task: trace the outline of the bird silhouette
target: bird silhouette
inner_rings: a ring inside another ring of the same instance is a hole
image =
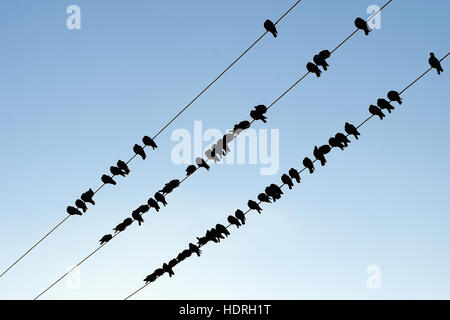
[[[311,175],[315,170],[315,168],[313,162],[310,158],[306,157],[305,157],[303,161],[303,163],[304,167],[308,169]]]
[[[250,209],[258,211],[259,214],[261,214],[262,209],[257,202],[253,201],[254,200],[249,200],[247,204]]]
[[[239,221],[242,225],[245,225],[246,219],[245,215],[243,211],[239,209],[238,208],[235,212],[235,216]]]
[[[325,146],[321,146],[319,149],[316,145],[313,152],[313,154],[318,161],[320,161],[321,165],[324,166],[327,162],[325,156],[326,152],[323,151],[327,150],[325,148],[321,149],[321,148]]]
[[[168,267],[174,268],[178,263],[177,259],[174,259],[170,260],[168,264],[170,266]]]
[[[88,209],[86,205],[85,202],[79,199],[78,198],[75,202],[75,204],[77,208],[82,210],[84,214]]]
[[[390,113],[396,108],[387,101],[388,100],[382,99],[378,99],[377,102],[378,107],[383,110],[384,109],[388,111]]]
[[[210,241],[212,241],[216,243],[219,243],[222,237],[217,231],[214,227],[206,232],[206,238]]]
[[[400,104],[401,106],[402,102],[402,99],[397,91],[392,90],[388,92],[387,96],[389,100],[394,101]]]
[[[254,107],[254,110],[261,114],[265,114],[268,110],[268,108],[264,105],[258,105]]]
[[[260,120],[264,123],[267,123],[267,117],[260,113],[255,110],[251,110],[250,113],[251,118],[255,120],[255,121]]]
[[[226,155],[229,150],[230,150],[227,145],[221,137],[220,140],[219,138],[214,146],[213,144],[213,149],[217,155],[221,158]]]
[[[431,67],[437,70],[438,75],[440,75],[441,72],[445,72],[444,71],[439,60],[435,57],[434,53],[431,52],[430,54],[429,63]]]
[[[335,137],[331,137],[328,142],[331,147],[339,148],[343,151],[345,146],[344,143],[340,141]]]
[[[160,193],[159,192],[155,193],[154,197],[156,201],[161,202],[165,207],[167,204],[167,203],[164,196]]]
[[[189,249],[191,253],[196,253],[199,258],[201,254],[201,249],[200,251],[199,247],[192,243],[189,244]]]
[[[122,222],[123,223],[119,223],[114,229],[113,227],[113,231],[115,231],[115,233],[122,232],[126,229],[127,226]]]
[[[152,282],[156,281],[157,277],[155,273],[153,273],[151,274],[146,276],[146,278],[142,281],[146,282],[146,284],[152,283]]]
[[[278,185],[274,184],[272,184],[268,187],[274,192],[278,199],[280,199],[282,194],[283,194],[282,190],[281,189]]]
[[[289,176],[293,179],[295,179],[297,183],[300,183],[301,179],[299,173],[295,168],[291,168],[288,173],[289,173]]]
[[[318,54],[313,57],[313,59],[314,63],[318,66],[322,66],[325,71],[327,71],[327,67],[330,65],[325,60],[331,56],[331,53],[327,50],[323,50]]]
[[[311,62],[308,62],[306,66],[308,71],[312,73],[316,74],[317,77],[320,77],[322,72],[317,66],[317,65]]]
[[[266,20],[264,23],[264,27],[268,32],[272,33],[272,35],[276,38],[278,34],[275,24],[271,21],[270,20]]]
[[[105,174],[103,176],[102,174],[101,181],[105,184],[109,184],[116,185],[116,182],[109,176]]]
[[[155,270],[154,273],[157,278],[162,276],[165,272],[162,268],[159,268]]]
[[[133,150],[136,154],[141,156],[144,161],[146,158],[146,154],[142,146],[141,146],[137,144],[135,144],[133,148]]]
[[[210,168],[210,167],[206,162],[205,160],[199,157],[195,159],[195,161],[199,167],[205,168],[208,172]]]
[[[110,234],[106,234],[108,235],[104,235],[99,241],[101,246],[102,244],[103,246],[103,244],[108,242],[112,239],[112,235]]]
[[[281,177],[281,181],[288,186],[289,189],[292,189],[294,185],[292,180],[290,176],[286,174],[283,174]]]
[[[174,274],[173,270],[168,264],[164,263],[162,267],[163,271],[168,273],[169,277],[172,277]]]
[[[133,222],[133,219],[129,218],[125,218],[127,219],[124,219],[123,223],[126,227],[130,226]]]
[[[216,163],[220,161],[219,157],[217,155],[214,150],[209,149],[205,151],[205,154],[208,159],[212,160]]]
[[[153,150],[157,148],[157,146],[153,139],[147,136],[145,136],[142,138],[142,142],[143,142],[145,146],[149,146],[152,147]]]
[[[152,198],[149,198],[147,202],[148,204],[151,208],[155,208],[155,209],[158,213],[160,209],[160,207],[157,202],[157,201]]]
[[[227,217],[227,219],[230,224],[235,225],[238,229],[241,225],[240,221],[235,217],[231,215]]]
[[[133,211],[132,214],[132,218],[137,221],[139,226],[144,222],[144,219],[143,219],[141,214],[137,211]]]
[[[206,237],[197,237],[198,242],[198,246],[200,247],[206,245],[211,239],[205,236]]]
[[[369,110],[370,113],[375,116],[379,116],[381,120],[385,117],[385,114],[383,113],[381,109],[374,105],[370,105]]]
[[[187,250],[182,251],[181,255],[183,258],[183,260],[191,256],[192,254],[192,253],[189,249],[185,249]]]
[[[348,147],[348,144],[351,143],[347,136],[342,133],[338,132],[335,136],[335,139],[340,143],[344,145],[344,147]]]
[[[237,135],[241,133],[242,131],[247,129],[250,128],[251,124],[250,122],[245,120],[246,121],[242,121],[239,123],[234,125],[234,126],[233,130],[235,135]]]
[[[164,194],[168,194],[172,192],[173,191],[173,187],[171,186],[169,185],[171,184],[165,184],[165,185],[161,190],[157,191]]]
[[[142,205],[138,207],[135,211],[136,212],[141,213],[145,213],[149,211],[150,209],[151,208],[147,205]]]
[[[230,234],[230,233],[225,226],[221,224],[217,224],[215,228],[219,233],[225,235],[227,238]]]
[[[171,180],[168,184],[170,186],[174,189],[178,187],[180,184],[180,180],[176,179]]]
[[[358,137],[360,134],[357,129],[354,125],[347,122],[346,122],[344,127],[345,131],[347,134],[352,135],[358,140]]]
[[[371,31],[371,30],[367,22],[363,19],[359,17],[355,19],[354,23],[357,28],[361,30],[364,30],[366,37]]]
[[[69,215],[80,215],[80,216],[82,215],[81,211],[80,211],[76,208],[72,206],[68,206],[66,210]]]
[[[269,196],[265,193],[260,193],[257,198],[258,198],[258,200],[262,202],[271,203]]]
[[[125,172],[120,169],[120,168],[113,166],[111,166],[110,169],[111,174],[115,176],[120,175],[124,177],[125,177]]]
[[[92,189],[89,189],[89,190],[85,192],[81,195],[81,199],[85,202],[88,203],[92,203],[90,204],[95,205],[95,201],[93,200],[94,192]]]
[[[195,165],[190,165],[186,168],[185,172],[186,170],[186,175],[188,176],[195,172],[197,168],[196,167]]]
[[[118,160],[117,165],[117,167],[127,174],[131,173],[130,172],[130,170],[128,166],[124,161],[120,160]]]

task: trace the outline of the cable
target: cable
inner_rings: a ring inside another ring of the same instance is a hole
[[[267,111],[278,102],[295,87],[307,77],[310,73],[309,71],[301,77],[292,85],[277,98],[267,107]],[[357,29],[352,33],[331,52],[334,52],[346,42],[351,39],[354,34],[359,30]],[[40,296],[47,291],[71,272],[72,270],[65,274],[56,281],[49,287],[40,294],[36,299]],[[373,15],[368,19],[370,20],[382,11],[392,0],[390,0],[379,10]],[[78,264],[79,265],[85,261],[102,247],[103,245],[96,249]],[[200,168],[197,168],[193,173],[185,177],[180,181],[180,185],[196,172]],[[122,231],[115,234],[114,237],[122,232]],[[256,120],[254,120],[249,123],[252,123]],[[235,139],[237,135],[232,138]],[[209,159],[205,161],[207,162],[209,160]]]
[[[155,139],[174,121],[211,87],[229,70],[242,58],[269,32],[266,31],[254,42],[237,58],[221,73],[211,82],[193,99],[184,107],[165,125],[158,132],[152,139]],[[0,275],[0,278],[5,274],[12,268],[23,258],[44,240],[48,236],[54,231],[62,224],[67,221],[70,215],[68,215],[54,228],[51,230],[10,266]],[[276,25],[284,19],[302,0],[297,0],[274,24]],[[93,195],[100,191],[106,184],[104,183],[94,191]],[[136,153],[126,162],[127,166],[136,157]],[[143,149],[147,148],[144,144]],[[116,175],[112,175],[113,179]]]
[[[424,76],[430,71],[434,68],[430,68],[417,78],[401,91],[401,93],[403,93],[407,90]],[[150,282],[148,282],[133,292],[123,300],[127,300],[142,290],[150,284]],[[365,124],[374,116],[372,115],[360,123],[357,127],[358,128],[362,127]],[[450,53],[448,53],[439,61],[441,62],[445,59],[446,59],[449,54],[450,56]],[[302,169],[297,172],[300,174],[305,170],[308,168],[304,167]],[[247,215],[251,210],[252,209],[248,209],[243,215]],[[231,227],[231,224],[230,224],[225,228],[228,229]],[[285,184],[284,183],[278,187],[282,188]],[[313,162],[313,165],[317,160],[316,158]],[[203,247],[202,245],[198,245],[199,248]],[[259,201],[258,205],[262,203],[263,202]],[[350,134],[345,135],[348,137],[349,135]],[[332,149],[335,147],[331,147]]]

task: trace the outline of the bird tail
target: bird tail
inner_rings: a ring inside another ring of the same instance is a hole
[[[315,171],[314,170],[313,168],[309,168],[310,175],[311,174]]]
[[[371,31],[368,26],[365,30],[364,28],[365,35],[368,36]]]

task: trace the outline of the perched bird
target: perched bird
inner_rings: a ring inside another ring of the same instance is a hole
[[[312,73],[315,73],[317,77],[320,77],[322,72],[317,66],[317,65],[311,62],[308,62],[306,66],[308,71]]]
[[[250,128],[251,125],[250,122],[245,120],[246,121],[241,121],[241,122],[235,125],[234,126],[233,130],[235,134],[239,134],[240,132],[249,128]]]
[[[75,202],[75,204],[77,208],[82,210],[84,214],[88,209],[86,205],[85,202],[79,199],[78,198]]]
[[[133,219],[129,218],[125,218],[127,219],[124,219],[123,223],[126,227],[130,226],[133,222]]]
[[[290,176],[286,174],[283,174],[281,177],[281,181],[288,186],[289,189],[292,189],[294,185]]]
[[[171,268],[175,267],[178,263],[177,259],[173,259],[171,260],[170,260],[168,264]]]
[[[159,192],[155,193],[154,197],[156,201],[161,202],[165,207],[167,204],[167,203],[164,196],[160,193]]]
[[[125,177],[125,172],[120,169],[120,168],[113,166],[111,166],[110,169],[111,174],[115,176],[120,175],[124,177]]]
[[[127,226],[125,224],[121,223],[119,223],[114,229],[113,227],[113,231],[115,231],[115,233],[124,231],[125,230]]]
[[[195,159],[195,161],[199,167],[203,167],[204,168],[208,171],[209,171],[210,167],[206,162],[205,160],[199,157]]]
[[[239,220],[242,225],[245,225],[246,220],[244,212],[239,209],[238,208],[235,212],[235,217]]]
[[[387,101],[388,100],[382,99],[378,99],[377,102],[378,107],[381,109],[385,109],[390,113],[392,113],[390,112],[396,108]]]
[[[121,160],[118,160],[117,165],[118,168],[125,172],[125,174],[129,174],[130,173],[130,169],[129,168],[125,162]]]
[[[322,50],[319,54],[319,56],[325,59],[327,59],[331,56],[331,52],[328,50]]]
[[[258,198],[259,201],[264,202],[271,203],[269,196],[265,193],[260,193],[257,198]]]
[[[247,203],[250,209],[258,211],[259,214],[261,214],[262,209],[257,202],[253,201],[254,200],[249,200],[248,203]]]
[[[186,175],[188,176],[195,172],[197,168],[196,167],[195,165],[190,165],[186,168],[185,172],[186,170]]]
[[[271,184],[269,187],[277,197],[279,200],[281,197],[281,196],[283,193],[281,189],[278,185],[274,184]]]
[[[169,277],[172,277],[174,274],[173,270],[168,264],[164,263],[162,267],[163,270],[169,274]]]
[[[151,208],[147,205],[142,205],[138,207],[134,212],[143,213],[145,213],[149,211],[150,209]]]
[[[331,147],[336,147],[342,149],[340,150],[344,150],[345,145],[335,137],[331,137],[328,142]]]
[[[200,247],[206,245],[211,239],[205,236],[206,237],[200,237],[202,238],[197,237],[198,242],[198,246]]]
[[[308,169],[311,175],[315,170],[315,168],[313,162],[310,158],[306,157],[305,157],[303,161],[303,163],[304,167]]]
[[[161,268],[159,268],[155,270],[154,273],[156,277],[160,277],[166,272]]]
[[[335,135],[335,139],[340,143],[344,145],[344,147],[348,147],[348,144],[352,142],[349,140],[347,136],[342,133],[338,133]]]
[[[209,149],[205,151],[205,154],[208,159],[212,160],[216,163],[220,161],[219,157],[217,155],[212,149]]]
[[[227,217],[227,219],[230,224],[235,225],[238,229],[241,225],[241,224],[237,218],[231,215]]]
[[[318,66],[322,66],[325,72],[326,70],[327,72],[327,67],[330,65],[326,62],[326,58],[325,57],[318,54],[319,55],[315,55],[313,58],[314,63]]]
[[[226,227],[221,224],[217,224],[215,228],[219,233],[225,235],[227,238],[230,234],[230,233],[227,229]]]
[[[71,206],[68,206],[66,210],[69,215],[80,215],[81,217],[82,213],[76,208]]]
[[[372,115],[379,116],[381,120],[385,117],[385,115],[381,110],[381,109],[374,105],[370,105],[369,110],[369,111]]]
[[[148,284],[154,282],[157,278],[156,274],[154,273],[151,274],[146,276],[146,277],[143,281],[147,283],[145,284]]]
[[[101,246],[102,244],[103,246],[103,244],[108,242],[112,239],[112,235],[110,234],[106,234],[108,235],[104,235],[99,241]]]
[[[434,53],[431,52],[430,54],[429,63],[431,67],[436,69],[438,74],[439,76],[441,72],[445,72],[444,71],[439,60],[435,57]]]
[[[211,228],[213,229],[207,231],[206,234],[206,238],[210,241],[212,241],[216,243],[219,243],[221,238],[223,238],[224,237],[220,235],[215,228]]]
[[[268,108],[264,105],[258,105],[254,107],[254,110],[261,114],[265,114],[267,112]]]
[[[354,125],[347,122],[345,124],[345,128],[344,128],[346,133],[350,135],[353,135],[358,141],[358,137],[360,134],[357,129]]]
[[[105,174],[103,176],[102,174],[101,181],[105,184],[109,184],[116,185],[116,182],[109,176]]]
[[[173,190],[173,186],[172,188],[169,184],[165,184],[165,185],[161,190],[157,191],[160,192],[164,194],[168,194],[172,192]]]
[[[264,123],[267,123],[267,117],[260,113],[255,110],[251,110],[250,113],[251,118],[255,120],[260,120]]]
[[[274,189],[270,186],[269,186],[265,188],[265,194],[267,194],[271,199],[272,197],[272,201],[275,202],[280,198],[279,196]],[[260,198],[259,200],[261,201]]]
[[[184,259],[185,259],[191,256],[192,254],[193,253],[189,250],[187,249],[183,251],[182,252],[181,254]]]
[[[157,146],[153,139],[147,136],[145,136],[142,138],[142,142],[143,142],[145,146],[149,146],[152,147],[153,150],[157,148]]]
[[[135,144],[133,148],[133,150],[136,154],[141,156],[144,161],[146,158],[146,154],[142,146],[141,146],[137,144]]]
[[[151,207],[155,208],[156,211],[159,212],[160,208],[157,202],[157,201],[152,198],[149,198],[147,202],[150,207],[153,208]]]
[[[366,37],[371,31],[371,30],[367,22],[363,19],[358,17],[358,18],[355,19],[354,23],[357,28],[361,30],[364,30]]]
[[[297,183],[300,183],[301,178],[300,177],[299,173],[296,169],[292,168],[288,171],[289,175],[292,179],[295,179]]]
[[[323,152],[323,150],[319,149],[323,147],[323,146],[319,148],[316,145],[313,152],[313,154],[318,161],[320,161],[321,165],[324,167],[327,162],[325,156],[323,155],[327,154]]]
[[[402,102],[402,99],[397,91],[392,90],[388,92],[387,97],[390,101],[394,101],[400,104],[401,106]]]
[[[272,33],[272,35],[276,38],[278,34],[275,24],[271,21],[270,20],[266,20],[264,23],[264,27],[267,31],[268,32]]]
[[[192,243],[189,244],[189,249],[191,253],[196,253],[199,258],[201,254],[201,249],[200,251],[199,247]]]
[[[168,184],[168,185],[174,189],[178,187],[180,184],[180,180],[176,179],[171,180]]]
[[[144,222],[144,219],[143,219],[141,214],[139,212],[135,211],[133,211],[132,214],[132,218],[137,221],[139,226]]]
[[[88,203],[92,203],[90,204],[95,205],[95,203],[93,199],[94,193],[95,192],[91,189],[89,189],[89,190],[85,192],[81,195],[81,199],[85,202]]]

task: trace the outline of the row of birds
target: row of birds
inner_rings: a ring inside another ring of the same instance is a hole
[[[263,210],[260,205],[262,203],[273,203],[280,199],[283,194],[282,188],[285,184],[291,190],[294,186],[294,182],[299,183],[301,182],[300,172],[294,168],[292,168],[286,173],[282,174],[281,179],[282,184],[279,186],[276,184],[271,184],[265,188],[264,192],[257,196],[258,202],[254,200],[247,201],[248,211],[244,213],[241,209],[237,209],[233,215],[229,215],[227,219],[229,226],[227,227],[221,224],[217,224],[214,228],[209,229],[203,237],[197,237],[197,244],[190,243],[187,249],[178,254],[178,256],[167,263],[164,263],[162,267],[157,269],[151,274],[145,277],[144,281],[148,284],[153,282],[159,277],[167,273],[171,278],[174,274],[173,268],[178,264],[195,253],[199,257],[201,253],[200,248],[210,242],[218,243],[230,235],[229,227],[233,225],[238,228],[246,224],[246,214],[252,210],[257,211],[260,215]],[[315,161],[320,161],[323,167],[326,163],[325,154],[329,153],[333,147],[338,147],[342,149],[348,146],[350,142],[347,136],[352,135],[357,139],[360,134],[354,125],[346,122],[345,127],[346,134],[338,133],[329,139],[329,145],[324,145],[320,147],[315,147],[313,153],[316,160],[314,161],[307,157],[304,158],[303,163],[305,169],[308,169],[311,174],[315,171],[314,164]]]
[[[91,189],[82,194],[80,198],[75,201],[75,206],[67,206],[67,213],[70,215],[80,215],[80,216],[88,210],[86,203],[91,203],[89,204],[95,205],[95,201],[93,199],[95,192]],[[101,176],[101,181],[105,184],[109,184],[116,185],[116,181],[114,179],[115,176],[120,176],[124,177],[130,173],[130,170],[126,161],[118,160],[116,166],[111,166],[110,169],[111,176],[106,174]],[[137,155],[141,156],[144,161],[146,158],[146,154],[144,148],[148,146],[152,148],[153,150],[157,148],[157,146],[153,139],[147,136],[143,136],[142,140],[144,147],[136,143],[133,148],[133,152]]]
[[[315,159],[314,161],[307,157],[303,159],[304,170],[299,171],[294,168],[292,168],[281,176],[282,185],[271,184],[265,188],[264,192],[259,194],[256,198],[260,201],[249,200],[247,204],[249,209],[245,213],[239,209],[236,210],[234,215],[229,215],[227,219],[230,225],[226,228],[223,224],[218,224],[213,228],[207,231],[203,237],[197,237],[197,244],[190,243],[188,249],[181,252],[178,256],[167,263],[164,263],[162,267],[157,269],[151,274],[147,276],[144,280],[147,284],[153,282],[159,277],[167,273],[171,278],[174,274],[173,267],[190,256],[195,252],[199,257],[201,253],[200,248],[210,242],[218,243],[230,235],[229,226],[233,225],[238,228],[246,224],[246,214],[252,210],[257,211],[260,215],[263,209],[259,206],[262,202],[269,203],[275,202],[280,199],[283,194],[282,188],[285,184],[291,190],[294,186],[294,181],[300,184],[301,180],[300,173],[307,168],[310,174],[315,172],[314,162],[319,161],[323,167],[327,162],[325,155],[329,153],[332,148],[339,148],[343,151],[351,142],[348,136],[352,136],[358,141],[360,134],[357,127],[346,121],[344,128],[346,134],[339,132],[329,139],[327,144],[319,147],[315,146],[313,153]],[[398,92],[394,91],[389,91],[387,95],[390,101],[395,101],[402,105],[402,100]],[[379,99],[377,108],[382,109],[392,110],[393,106],[387,100]]]

